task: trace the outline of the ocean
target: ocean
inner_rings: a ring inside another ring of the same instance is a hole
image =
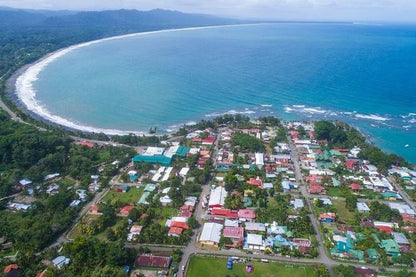
[[[416,163],[416,26],[409,25],[304,23],[277,23],[273,24],[243,25],[159,32],[108,40],[73,48],[32,67],[17,80],[17,94],[30,109],[51,120],[64,125],[90,131],[103,131],[110,133],[147,132],[151,126],[156,126],[159,133],[172,132],[181,126],[226,113],[241,113],[253,117],[272,115],[288,120],[334,119],[344,121],[358,127],[374,143],[386,151],[398,154]]]

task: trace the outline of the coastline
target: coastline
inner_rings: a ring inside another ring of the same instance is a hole
[[[79,131],[87,133],[104,133],[108,135],[124,135],[133,134],[142,136],[151,135],[149,132],[141,131],[135,131],[99,128],[71,121],[60,116],[53,114],[47,110],[48,109],[36,100],[36,92],[32,85],[37,79],[38,74],[53,61],[75,50],[92,45],[106,41],[153,34],[181,31],[186,31],[217,28],[221,28],[235,26],[258,25],[269,23],[250,23],[248,24],[218,25],[209,26],[191,27],[159,30],[155,31],[141,32],[109,37],[77,44],[73,45],[57,50],[46,55],[33,63],[24,66],[16,71],[6,82],[6,95],[19,107],[28,112],[31,117],[49,124],[60,126],[73,131]]]

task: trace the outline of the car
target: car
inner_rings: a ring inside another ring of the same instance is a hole
[[[185,265],[182,266],[182,271],[185,271]]]

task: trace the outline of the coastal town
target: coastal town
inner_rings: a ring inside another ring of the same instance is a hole
[[[121,267],[126,276],[205,276],[201,274],[207,266],[212,272],[206,276],[275,276],[270,272],[281,272],[283,276],[294,274],[298,276],[387,276],[394,274],[412,274],[415,254],[416,226],[416,171],[401,161],[387,167],[369,152],[360,148],[364,138],[354,129],[339,122],[320,121],[312,122],[285,122],[271,116],[254,120],[242,116],[223,116],[207,124],[200,124],[159,141],[135,147],[116,157],[109,156],[106,163],[95,165],[86,179],[80,182],[58,172],[51,172],[35,182],[23,175],[13,189],[13,194],[1,199],[10,216],[29,214],[39,209],[39,201],[54,201],[64,194],[69,196],[63,209],[68,209],[77,214],[72,224],[43,249],[51,253],[36,276],[59,276],[74,263],[75,253],[66,244],[76,243],[84,237],[91,237],[102,242],[119,242],[135,256],[134,262]],[[1,260],[11,262],[4,267],[4,276],[21,271],[22,265],[16,262],[19,252],[15,242],[5,234],[0,234]],[[83,140],[72,142],[78,151],[102,151],[109,144]],[[124,146],[114,144],[116,149]]]

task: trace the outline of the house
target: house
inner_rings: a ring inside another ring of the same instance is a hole
[[[211,210],[211,218],[214,219],[222,219],[220,220],[227,219],[238,219],[238,213],[230,210],[228,209],[217,209],[215,208]]]
[[[70,259],[64,256],[60,256],[56,257],[56,258],[52,260],[52,262],[56,268],[60,269],[64,266],[69,264],[70,263]]]
[[[170,227],[174,227],[184,229],[189,229],[189,227],[187,223],[188,222],[180,221],[171,221],[170,226]]]
[[[60,192],[59,191],[60,186],[58,184],[54,183],[50,185],[49,184],[47,191],[46,189],[46,193],[50,195],[54,195]]]
[[[122,207],[120,210],[120,214],[123,216],[128,216],[130,211],[135,207],[131,205],[129,205]]]
[[[15,211],[26,211],[30,209],[31,207],[31,205],[29,205],[21,203],[20,203],[13,202],[8,204],[8,209]]]
[[[246,222],[245,225],[245,229],[246,231],[261,232],[265,232],[266,230],[265,224],[261,223],[251,222]]]
[[[309,193],[312,194],[325,194],[326,192],[325,188],[322,186],[318,184],[314,184],[309,186]]]
[[[257,167],[261,169],[264,165],[264,154],[262,153],[255,153],[255,163]]]
[[[262,250],[264,249],[264,245],[263,240],[261,235],[255,234],[247,234],[246,243],[245,248],[251,249]]]
[[[130,170],[128,173],[131,183],[132,182],[136,181],[138,178],[138,174],[137,176],[138,172],[135,170]]]
[[[410,243],[408,239],[406,238],[405,234],[398,232],[392,232],[391,235],[392,235],[394,240],[396,241],[399,246],[406,245],[410,245]]]
[[[160,203],[164,206],[166,206],[172,203],[173,200],[167,195],[160,197],[160,200],[159,198]]]
[[[252,222],[255,220],[256,216],[255,211],[250,209],[240,209],[238,212],[238,216],[239,220],[245,222],[245,221]]]
[[[300,199],[296,198],[296,199],[290,201],[290,203],[294,208],[295,210],[299,210],[303,208],[304,207],[304,203],[302,199]]]
[[[168,236],[179,237],[182,233],[183,229],[178,227],[170,227],[169,231],[168,232]]]
[[[227,195],[227,192],[224,187],[219,186],[212,190],[211,189],[210,197],[208,205],[209,208],[222,208],[224,204],[225,199]]]
[[[353,184],[350,184],[350,188],[354,191],[358,191],[362,190],[362,188],[359,184],[355,183],[351,183]]]
[[[372,277],[376,276],[376,274],[374,270],[369,268],[363,267],[354,267],[354,273],[359,276]]]
[[[231,247],[235,247],[244,243],[244,228],[242,227],[225,227],[223,231],[223,237],[228,238],[230,238],[233,242],[233,244],[231,245],[227,245],[225,246]]]
[[[98,205],[95,204],[91,206],[90,211],[91,214],[98,214],[99,209]]]
[[[124,193],[129,192],[127,191],[131,188],[127,185],[125,184],[120,185],[116,186],[116,191],[119,192]]]
[[[356,204],[357,208],[360,213],[369,213],[370,211],[370,209],[366,203],[362,202],[357,202]]]
[[[221,236],[221,232],[223,227],[221,224],[210,222],[204,224],[199,240],[202,245],[211,245],[213,246],[218,245]]]
[[[256,187],[263,188],[263,184],[261,179],[258,175],[256,178],[250,178],[247,182],[247,184],[249,184]]]
[[[267,232],[268,234],[281,235],[286,233],[287,231],[287,227],[285,226],[279,226],[277,222],[274,221],[269,227],[268,225]]]
[[[294,238],[293,241],[293,243],[301,253],[305,254],[309,253],[310,250],[312,246],[312,242],[308,239],[300,238]]]
[[[322,213],[321,215],[320,213],[318,220],[322,222],[334,222],[336,218],[336,214],[334,213]]]
[[[138,256],[137,256],[134,263],[135,267],[159,268],[169,268],[171,264],[172,260],[172,258],[168,256],[161,256],[149,254],[142,254]]]
[[[398,244],[395,240],[391,239],[386,239],[388,240],[381,240],[380,244],[379,245],[380,248],[384,249],[387,255],[394,257],[396,257],[400,256],[400,248]]]
[[[135,237],[139,236],[141,233],[141,229],[142,231],[143,226],[137,225],[133,225],[130,229],[130,230],[127,236],[127,240],[130,241]]]
[[[8,264],[4,269],[4,277],[15,277],[19,276],[21,270],[19,268],[18,264]]]
[[[101,184],[99,183],[92,183],[88,186],[88,190],[93,193],[99,190],[101,186]]]
[[[77,143],[79,144],[77,145],[84,146],[89,148],[93,148],[95,145],[94,143],[86,141],[82,141]]]
[[[379,258],[379,254],[376,249],[372,248],[370,248],[366,250],[366,253],[368,257],[371,261],[374,261],[378,259]]]

